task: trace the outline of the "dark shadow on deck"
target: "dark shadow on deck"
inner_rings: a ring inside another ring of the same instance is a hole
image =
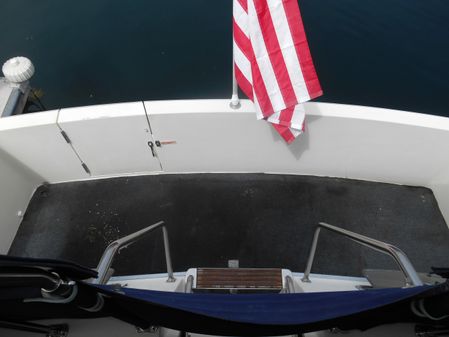
[[[109,242],[160,220],[165,220],[169,231],[174,269],[179,272],[195,266],[212,267],[225,267],[229,259],[240,259],[240,267],[286,267],[298,272],[304,270],[315,226],[321,220],[368,236],[394,244],[404,250],[419,271],[428,271],[431,266],[449,266],[449,232],[431,189],[343,179],[302,176],[251,174],[193,174],[188,175],[164,175],[129,177],[41,186],[34,195],[9,253],[13,255],[69,259],[87,266],[95,267],[104,249]],[[320,239],[313,272],[358,276],[364,267],[395,268],[387,257],[360,247],[342,238],[323,232]],[[138,274],[164,271],[162,233],[155,233],[121,252],[114,266],[118,274]]]

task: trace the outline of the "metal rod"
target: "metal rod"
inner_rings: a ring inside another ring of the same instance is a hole
[[[238,94],[238,86],[235,74],[235,61],[234,57],[235,51],[235,45],[233,41],[233,48],[232,67],[232,94],[230,103],[230,107],[233,109],[237,109],[241,107],[240,100]],[[234,30],[233,33],[234,35]]]
[[[106,249],[97,267],[98,277],[91,282],[95,284],[106,284],[109,278],[109,272],[116,253],[122,249],[134,243],[144,235],[149,233],[160,227],[163,229],[164,245],[166,260],[168,277],[167,282],[172,282],[175,280],[173,273],[169,248],[168,234],[163,221],[161,221],[143,229],[112,242]]]
[[[22,93],[19,88],[14,88],[11,93],[8,99],[3,111],[0,115],[0,117],[6,117],[14,115],[19,104],[21,98],[23,94]]]
[[[315,230],[311,248],[308,259],[306,269],[303,276],[302,281],[302,282],[306,282],[310,283],[311,282],[309,278],[314,259],[317,246],[318,239],[320,231],[320,227],[318,226]]]
[[[173,267],[172,269],[170,250],[169,243],[168,232],[165,226],[162,226],[164,245],[165,254],[166,260],[166,265],[168,277],[167,282],[173,282],[176,280],[173,275]]]
[[[395,261],[404,275],[406,283],[406,286],[419,286],[423,284],[415,269],[405,253],[398,248],[390,244],[367,237],[326,223],[320,222],[315,232],[305,272],[302,281],[305,282],[310,282],[309,277],[314,259],[320,228],[326,229],[330,231],[344,236],[359,244],[388,255],[392,257]]]

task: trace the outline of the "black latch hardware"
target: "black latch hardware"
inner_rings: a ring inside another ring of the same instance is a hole
[[[149,141],[148,144],[149,148],[150,147],[153,157],[157,156],[156,155],[154,149],[154,145],[152,141]]]

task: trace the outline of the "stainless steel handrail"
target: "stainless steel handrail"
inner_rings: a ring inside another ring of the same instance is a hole
[[[166,282],[174,282],[173,270],[171,262],[170,251],[169,246],[168,233],[163,220],[136,232],[128,235],[113,242],[107,247],[103,254],[97,267],[98,277],[91,282],[95,284],[106,284],[111,274],[110,269],[116,253],[122,249],[134,243],[144,235],[149,233],[161,227],[163,232],[164,246],[168,278]]]
[[[314,259],[318,240],[321,228],[326,229],[330,231],[344,236],[362,245],[377,251],[391,256],[395,261],[403,273],[406,281],[406,286],[417,286],[424,285],[417,273],[412,264],[404,252],[398,248],[390,244],[367,237],[323,222],[320,222],[315,231],[312,244],[302,282],[311,282],[309,277]]]

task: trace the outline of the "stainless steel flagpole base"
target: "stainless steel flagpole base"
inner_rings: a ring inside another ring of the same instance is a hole
[[[231,108],[234,109],[239,109],[241,106],[240,100],[237,94],[233,94],[231,98],[230,105]]]

